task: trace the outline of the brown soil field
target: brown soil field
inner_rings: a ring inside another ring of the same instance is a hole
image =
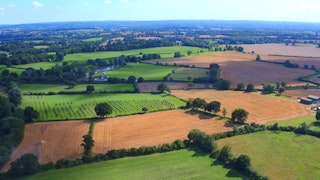
[[[264,60],[278,62],[284,62],[288,60],[289,61],[292,63],[295,63],[299,65],[301,67],[299,68],[304,68],[304,65],[308,65],[309,68],[311,68],[313,64],[317,69],[320,69],[320,57],[302,57],[284,56],[275,56],[265,55],[261,55],[261,59]],[[320,49],[319,50],[320,52]]]
[[[238,83],[242,83],[247,84],[251,83],[255,85],[256,88],[261,88],[261,83],[274,82],[280,82],[285,81],[288,85],[292,86],[301,85],[307,84],[296,80],[297,78],[307,76],[313,74],[313,71],[309,70],[292,68],[287,68],[282,65],[268,63],[258,62],[254,61],[256,57],[256,54],[250,54],[235,52],[215,52],[210,55],[185,58],[174,59],[166,60],[158,61],[160,60],[148,61],[154,63],[158,62],[172,64],[176,63],[177,64],[194,65],[197,67],[203,67],[208,68],[211,63],[218,63],[221,67],[221,78],[226,79],[230,81],[232,87],[236,87]],[[271,56],[275,60],[277,56]],[[282,59],[281,61],[286,61]]]
[[[256,44],[252,45],[238,45],[243,47],[245,52],[250,52],[254,51],[256,54],[271,55],[281,55],[294,56],[313,57],[320,57],[320,50],[316,45],[304,44],[297,44],[294,46],[291,45],[287,46],[284,44]]]
[[[33,154],[38,157],[38,160],[40,164],[51,162],[55,162],[60,159],[67,159],[72,160],[81,157],[83,152],[83,147],[79,146],[82,142],[82,136],[88,133],[89,129],[89,121],[64,121],[62,122],[42,122],[29,124],[25,125],[24,138],[20,145],[13,152],[10,159],[1,170],[2,173],[8,170],[10,166],[10,163],[25,154],[29,153]]]
[[[295,101],[280,98],[270,97],[265,96],[258,93],[247,93],[235,91],[228,91],[206,90],[173,90],[171,93],[177,97],[187,100],[190,98],[202,98],[209,102],[216,100],[221,102],[221,109],[224,107],[227,111],[227,117],[231,117],[232,111],[239,108],[243,108],[249,112],[248,122],[262,123],[266,123],[272,121],[276,121],[283,120],[312,113],[309,107],[298,103]]]
[[[222,120],[217,120],[211,117],[188,111],[178,110],[171,111],[166,111],[129,116],[120,117],[107,119],[96,123],[94,128],[93,139],[96,141],[92,151],[95,154],[102,153],[106,153],[108,150],[126,148],[157,145],[165,143],[171,143],[178,139],[184,140],[191,129],[199,129],[208,133],[215,133],[228,131],[233,129],[232,125],[228,125]]]
[[[166,82],[166,83],[170,89],[197,89],[206,88],[206,85],[204,84],[194,83],[192,87],[190,87],[189,88],[188,83],[178,82]],[[139,88],[140,92],[158,92],[157,90],[157,86],[161,83],[157,82],[142,82],[137,84]]]
[[[320,89],[300,89],[296,90],[287,90],[282,94],[284,95],[292,98],[297,99],[304,97],[307,97],[309,95],[314,95],[320,97]]]

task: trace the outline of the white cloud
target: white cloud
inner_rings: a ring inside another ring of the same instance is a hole
[[[312,11],[316,10],[320,10],[320,2],[318,1],[306,0],[302,0],[302,1],[291,3],[291,7],[294,9],[299,10],[312,10]]]
[[[5,10],[5,8],[1,7],[0,8],[0,12],[4,12]]]
[[[43,6],[44,5],[39,2],[35,1],[33,1],[32,6],[36,8],[39,8]]]
[[[124,4],[128,4],[129,2],[129,0],[121,0],[121,3]]]
[[[105,0],[104,3],[107,4],[111,4],[113,2],[110,0]]]
[[[90,6],[90,3],[86,2],[85,5],[86,6]]]
[[[16,7],[15,4],[10,4],[9,3],[8,8],[15,8]]]

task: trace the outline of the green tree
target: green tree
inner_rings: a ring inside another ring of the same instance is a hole
[[[320,110],[317,110],[316,115],[316,120],[320,120]]]
[[[256,57],[256,61],[261,61],[261,59],[260,55],[257,55]]]
[[[227,112],[226,108],[223,108],[222,111],[222,116],[225,117],[226,117]]]
[[[248,92],[253,92],[254,90],[254,85],[250,83],[251,84],[248,84],[245,91]]]
[[[157,90],[161,93],[167,92],[170,93],[171,92],[170,89],[165,83],[162,82],[157,86]]]
[[[12,104],[10,103],[8,99],[1,95],[0,96],[0,119],[4,118],[5,117],[10,115],[11,113],[11,108]]]
[[[278,92],[280,95],[285,91],[284,87],[280,87],[278,90]]]
[[[200,98],[197,98],[193,100],[191,106],[194,110],[195,109],[204,108],[206,105],[207,104],[205,100]]]
[[[144,113],[148,112],[148,108],[147,107],[143,107],[142,110]]]
[[[268,84],[263,84],[263,87],[262,92],[265,94],[269,94],[273,93],[276,89],[275,85],[272,83],[266,83]]]
[[[189,51],[188,49],[187,54],[189,57],[192,53],[192,51],[190,50]]]
[[[182,56],[180,52],[175,52],[174,54],[174,58],[180,58]]]
[[[209,103],[205,106],[205,110],[211,112],[213,112],[215,114],[218,112],[220,112],[221,103],[217,101],[213,101]]]
[[[75,85],[76,87],[77,83],[75,81],[71,81],[67,80],[66,82],[65,80],[65,83],[68,87],[70,89],[74,88]]]
[[[92,85],[88,85],[86,88],[87,93],[91,93],[95,91],[95,87]]]
[[[143,77],[139,77],[138,80],[139,83],[144,81],[144,78]]]
[[[217,89],[220,90],[229,90],[230,88],[230,81],[222,79],[219,79],[217,83],[216,84]]]
[[[29,175],[37,172],[39,163],[37,157],[32,154],[25,154],[20,158],[11,163],[11,166],[8,172],[9,175],[12,176],[17,177],[25,175]]]
[[[235,169],[240,171],[245,172],[248,170],[249,170],[249,169],[251,165],[251,160],[249,156],[245,155],[240,155],[236,160],[234,166]]]
[[[11,151],[8,147],[4,146],[0,146],[0,164],[4,164],[6,162],[10,159]]]
[[[224,163],[224,164],[229,162],[232,158],[231,147],[226,145],[220,150],[218,157],[217,156],[217,160],[218,160],[223,163]]]
[[[28,123],[29,123],[38,118],[39,118],[39,112],[34,109],[33,107],[27,106],[24,110],[24,114],[25,122]]]
[[[247,119],[249,114],[246,110],[242,109],[235,109],[232,113],[232,115],[231,120],[235,122],[244,123]]]
[[[21,104],[22,100],[22,96],[20,88],[16,87],[15,87],[11,89],[10,89],[8,93],[8,98],[10,102],[16,106],[19,106]]]
[[[127,82],[130,83],[135,83],[136,81],[136,77],[134,76],[129,76]]]
[[[283,81],[282,83],[281,81],[281,86],[285,88],[287,85],[287,83]]]
[[[82,136],[83,140],[83,143],[80,145],[84,147],[84,155],[91,156],[92,152],[91,151],[93,146],[94,148],[94,141],[91,135],[87,134],[88,135],[84,135]]]
[[[243,83],[238,83],[237,86],[237,90],[240,91],[244,90],[245,86]]]
[[[113,109],[112,108],[108,103],[100,103],[95,106],[95,111],[98,117],[99,115],[102,119],[103,118],[111,114],[112,114]]]

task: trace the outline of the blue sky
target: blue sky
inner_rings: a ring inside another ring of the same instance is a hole
[[[259,20],[282,21],[319,22],[320,22],[320,0],[33,0],[0,0],[0,24],[13,24],[30,23],[47,22],[70,21],[110,20],[173,20],[188,19],[186,20],[201,19],[230,20]]]

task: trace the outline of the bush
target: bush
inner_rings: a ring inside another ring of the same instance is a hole
[[[20,158],[11,163],[11,166],[8,172],[9,175],[15,177],[17,177],[25,175],[29,175],[37,172],[38,170],[38,165],[39,165],[37,157],[32,154],[25,154]]]
[[[245,155],[240,155],[236,160],[234,164],[234,168],[237,170],[244,172],[247,172],[249,169],[251,165],[251,160],[249,156]]]
[[[232,158],[231,147],[229,146],[224,146],[220,151],[218,156],[217,159],[218,160],[224,164],[228,164],[229,162]]]

